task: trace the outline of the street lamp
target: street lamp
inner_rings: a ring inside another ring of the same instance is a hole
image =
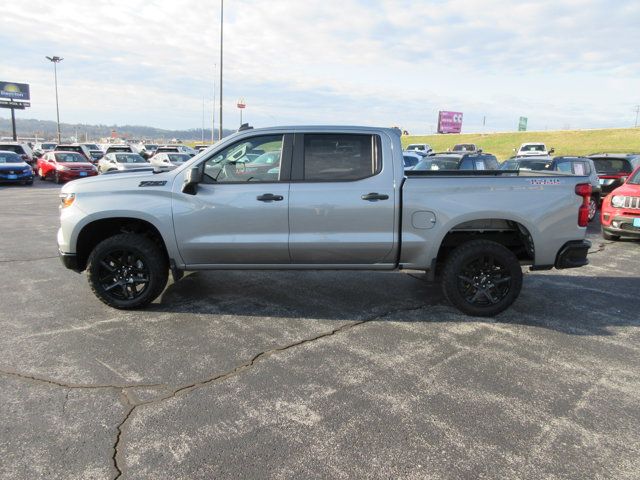
[[[219,112],[219,135],[218,139],[221,140],[223,133],[223,93],[223,1],[225,0],[221,0],[220,7],[220,89]]]
[[[58,97],[57,74],[57,63],[61,62],[64,58],[56,56],[51,57],[47,56],[45,57],[54,64],[54,71],[55,89],[56,101],[57,123],[57,129],[58,143],[61,143],[61,134],[60,128],[59,109]]]

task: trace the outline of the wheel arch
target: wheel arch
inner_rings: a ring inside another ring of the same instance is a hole
[[[144,219],[132,217],[121,217],[119,216],[96,219],[89,222],[82,227],[79,231],[76,240],[76,252],[79,270],[85,270],[89,256],[96,245],[105,239],[120,233],[135,233],[147,236],[157,244],[169,263],[169,254],[166,243],[159,229],[151,222]]]

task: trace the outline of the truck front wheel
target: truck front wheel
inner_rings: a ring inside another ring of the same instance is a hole
[[[467,315],[486,317],[494,316],[508,308],[519,295],[522,284],[522,270],[518,260],[514,253],[499,243],[486,240],[473,240],[461,245],[451,252],[445,263],[442,279],[443,292],[447,300]]]
[[[113,236],[102,241],[94,248],[89,257],[87,268],[89,284],[95,295],[104,303],[112,307],[120,309],[132,309],[144,307],[153,301],[165,288],[168,277],[168,267],[167,262],[158,245],[144,235],[128,233],[124,233]]]

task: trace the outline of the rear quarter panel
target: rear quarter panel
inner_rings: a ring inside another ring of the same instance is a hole
[[[580,177],[564,175],[531,175],[520,173],[521,176],[503,177],[481,177],[477,176],[451,177],[408,177],[403,186],[402,247],[400,264],[405,268],[429,269],[432,261],[436,257],[443,239],[453,228],[465,222],[483,219],[500,219],[518,222],[528,230],[534,242],[535,254],[534,265],[553,265],[559,250],[567,241],[584,239],[587,228],[577,226],[578,211],[583,199],[575,194],[575,185],[579,183],[589,183],[588,177]],[[435,217],[435,222],[429,229],[414,220],[426,212],[432,212]]]

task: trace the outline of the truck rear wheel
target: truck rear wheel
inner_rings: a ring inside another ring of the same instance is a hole
[[[501,244],[486,240],[473,240],[461,245],[451,252],[445,263],[442,279],[442,286],[444,294],[448,301],[467,315],[486,317],[495,316],[509,307],[516,299],[520,292],[522,284],[522,270],[516,255]]]
[[[153,301],[165,288],[168,277],[168,266],[165,258],[157,244],[147,237],[137,234],[123,233],[111,237],[99,243],[90,254],[87,267],[89,283],[94,294],[104,303],[112,307],[120,309],[134,309],[144,307]]]

